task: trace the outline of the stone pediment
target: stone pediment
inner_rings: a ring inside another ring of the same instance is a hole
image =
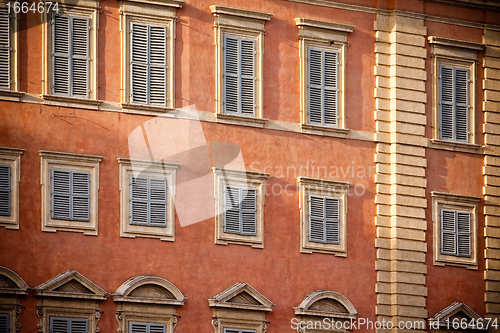
[[[11,270],[5,267],[0,266],[0,295],[10,294],[15,295],[23,295],[27,294],[29,288],[25,281],[21,277]]]
[[[299,306],[294,308],[296,315],[304,315],[324,317],[343,318],[348,319],[356,317],[357,311],[349,300],[345,296],[333,291],[323,291],[319,290],[307,295]]]
[[[105,300],[108,293],[78,272],[73,270],[69,270],[60,274],[35,288],[35,295],[41,296],[89,299]]]
[[[175,285],[164,279],[153,276],[137,276],[128,280],[121,285],[113,295],[113,300],[116,302],[130,302],[156,304],[175,305],[183,305],[186,298]]]
[[[272,311],[274,304],[264,296],[246,283],[237,283],[228,289],[208,300],[210,307],[223,307],[228,308],[249,310],[266,311]]]
[[[429,319],[430,322],[435,322],[437,321],[440,327],[447,327],[448,324],[453,322],[454,319],[458,319],[459,323],[463,318],[468,323],[474,322],[476,323],[481,320],[485,323],[484,319],[480,316],[464,303],[455,302],[439,312]],[[468,329],[478,329],[477,326],[472,328],[472,326]]]

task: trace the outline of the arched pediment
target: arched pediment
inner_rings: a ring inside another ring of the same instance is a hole
[[[100,300],[105,300],[108,293],[78,272],[73,270],[69,270],[58,275],[35,288],[35,294],[38,296],[60,297],[71,298],[89,299]]]
[[[248,284],[246,283],[237,283],[224,291],[208,300],[210,307],[223,307],[237,309],[271,311],[274,304],[268,299]]]
[[[183,305],[186,298],[174,284],[162,278],[153,276],[137,276],[128,280],[121,285],[113,295],[113,300],[116,302],[131,302],[156,304]]]
[[[4,294],[23,295],[27,294],[29,288],[25,281],[17,274],[13,271],[5,267],[0,266],[0,294]]]
[[[345,296],[333,291],[316,291],[308,295],[307,295],[299,306],[294,308],[296,315],[305,315],[326,317],[347,318],[355,318],[357,311],[349,300]]]

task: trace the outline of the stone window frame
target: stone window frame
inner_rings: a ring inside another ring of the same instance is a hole
[[[215,244],[223,245],[232,244],[247,245],[256,248],[264,248],[264,217],[265,195],[265,180],[271,175],[267,173],[227,169],[214,167],[213,170],[214,174],[215,204]],[[257,221],[257,235],[245,235],[233,234],[224,232],[224,186],[232,186],[256,189],[257,205],[257,211],[256,215]]]
[[[52,28],[52,11],[48,12],[46,4],[42,17],[42,97],[44,104],[82,108],[98,109],[102,101],[98,100],[98,40],[99,18],[99,0],[62,0],[58,2],[59,14],[63,14],[86,17],[90,18],[89,47],[90,45],[89,56],[90,60],[89,65],[89,99],[75,97],[54,95],[52,87],[53,78],[52,49],[54,38]]]
[[[23,149],[0,147],[0,164],[6,165],[10,165],[11,175],[11,216],[0,216],[0,225],[8,229],[19,229],[19,186],[21,175],[21,171],[20,167],[21,161],[21,156],[26,149]]]
[[[346,297],[339,293],[334,291],[317,290],[307,295],[298,307],[294,307],[294,312],[299,322],[316,322],[318,321],[322,323],[328,322],[330,324],[337,321],[342,322],[342,327],[350,328],[350,323],[355,320],[358,313],[356,309],[350,301]],[[323,309],[319,303],[326,301],[333,302],[344,308],[342,312],[331,310],[329,306],[327,310]],[[324,328],[320,331],[342,333],[348,333],[350,329],[339,329],[334,326],[329,329]],[[299,324],[296,331],[299,333],[318,332],[314,329],[308,329],[306,325],[301,328]]]
[[[264,47],[264,38],[265,32],[264,25],[266,21],[270,20],[273,14],[214,5],[209,6],[214,17],[214,29],[216,68],[216,82],[215,115],[218,122],[222,122],[263,128],[268,119],[265,119],[263,113],[263,69]],[[223,48],[225,35],[243,38],[252,39],[256,41],[255,73],[256,77],[255,94],[256,107],[254,117],[248,116],[230,114],[224,113],[224,63],[223,59],[224,53]]]
[[[56,276],[33,289],[38,300],[37,307],[37,315],[40,321],[38,325],[38,332],[43,333],[50,333],[50,317],[88,319],[88,333],[98,333],[99,329],[97,325],[102,313],[99,307],[99,302],[106,300],[107,292],[89,280],[77,271],[69,270]],[[79,291],[82,289],[86,291]]]
[[[476,97],[478,54],[484,48],[483,44],[464,41],[433,36],[429,36],[428,40],[431,47],[430,53],[431,57],[432,93],[432,100],[433,118],[432,116],[433,136],[431,139],[431,146],[435,148],[446,147],[452,147],[479,150],[481,146],[476,143],[479,135],[476,130]],[[468,142],[462,142],[458,141],[441,139],[440,112],[440,87],[439,74],[441,65],[446,65],[470,70],[469,71],[469,109],[468,118],[469,138]]]
[[[133,238],[140,237],[158,238],[164,241],[175,241],[175,203],[176,181],[176,171],[180,164],[163,162],[139,160],[124,158],[118,158],[118,162],[120,166],[120,200],[121,204],[120,213],[120,236]],[[134,225],[130,224],[130,193],[129,188],[131,175],[144,174],[145,177],[158,178],[162,178],[167,180],[167,227],[144,226]]]
[[[347,182],[305,177],[297,177],[299,189],[299,199],[301,240],[300,249],[300,253],[319,253],[332,254],[336,256],[343,257],[347,257],[347,195],[348,189],[351,183]],[[340,199],[339,207],[341,211],[339,214],[340,219],[339,232],[339,244],[326,244],[313,242],[309,240],[309,214],[308,195],[315,195],[336,198]]]
[[[130,322],[141,322],[165,324],[166,328],[165,333],[173,333],[178,323],[177,307],[182,306],[186,298],[174,284],[162,278],[154,276],[136,276],[124,282],[113,295],[113,299],[117,306],[116,318],[118,322],[119,329],[121,333],[129,333]],[[139,296],[136,294],[139,290]]]
[[[42,196],[42,231],[48,232],[65,231],[83,232],[86,235],[98,235],[98,202],[99,180],[99,164],[104,157],[98,156],[46,151],[40,150],[39,154],[41,158],[41,174]],[[51,214],[51,186],[52,188],[51,175],[53,169],[86,172],[90,173],[90,220],[85,222],[64,220],[52,219]]]
[[[431,191],[432,200],[433,236],[433,264],[436,266],[443,266],[447,265],[451,266],[466,267],[467,269],[478,270],[478,205],[481,200],[481,197],[475,197],[441,192]],[[458,211],[471,212],[471,258],[442,254],[440,249],[441,241],[440,212],[442,208]]]
[[[299,126],[302,132],[307,133],[318,134],[331,133],[337,136],[344,137],[348,135],[349,130],[345,128],[345,86],[346,68],[347,57],[346,57],[348,42],[347,38],[348,34],[354,31],[355,26],[331,22],[313,20],[304,18],[295,18],[295,23],[298,28],[299,40],[300,76],[300,121]],[[308,71],[309,59],[308,52],[309,48],[313,48],[325,50],[337,51],[339,55],[338,86],[338,124],[336,127],[310,124],[308,120]]]
[[[11,7],[9,22],[10,28],[10,64],[10,89],[6,90],[0,89],[0,100],[15,101],[19,102],[24,93],[19,91],[19,21],[19,13],[15,13],[12,6],[15,1],[5,0],[0,0],[0,6],[7,6],[8,3],[10,3]]]
[[[122,109],[139,113],[155,112],[164,113],[175,109],[175,52],[176,24],[177,20],[176,13],[176,9],[181,8],[185,1],[177,0],[152,0],[147,2],[136,0],[121,0],[119,9],[120,17],[121,51],[121,66],[122,70],[121,81],[121,101],[120,105]],[[167,50],[167,71],[166,80],[167,84],[166,101],[165,107],[131,103],[130,97],[131,91],[130,65],[131,42],[129,36],[131,23],[139,23],[147,25],[160,25],[166,27],[167,35],[167,42],[166,46]]]
[[[9,317],[9,321],[10,333],[14,333],[20,331],[21,325],[18,321],[22,311],[23,307],[20,302],[21,298],[28,294],[29,287],[21,277],[13,271],[5,267],[0,266],[0,314],[7,314]]]
[[[212,324],[215,333],[225,333],[225,329],[235,329],[252,330],[256,333],[265,333],[267,329],[266,312],[271,312],[275,305],[268,299],[247,283],[239,282],[229,288],[208,300],[209,306],[213,309]],[[231,302],[237,298],[239,300]]]

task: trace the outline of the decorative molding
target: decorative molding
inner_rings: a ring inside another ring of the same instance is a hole
[[[177,306],[184,305],[184,301],[187,299],[174,284],[162,278],[154,276],[136,276],[124,282],[113,295],[113,300],[116,302],[127,302],[147,304],[170,305]]]
[[[215,116],[217,122],[236,125],[241,125],[253,127],[264,128],[266,122],[270,119],[238,115],[222,113],[216,113]]]
[[[299,127],[302,133],[308,134],[328,136],[343,138],[348,138],[351,131],[350,129],[314,125],[303,123],[299,123]]]
[[[458,48],[462,48],[471,50],[476,51],[480,51],[484,49],[484,45],[480,43],[475,43],[467,41],[452,39],[435,36],[429,36],[428,38],[429,44],[434,45],[446,46]]]
[[[128,0],[124,1],[122,0],[123,2],[136,3],[140,6],[141,5],[149,5],[154,6],[157,8],[167,7],[167,8],[171,7],[176,8],[181,8],[185,1],[177,0]]]
[[[120,103],[119,105],[122,107],[123,111],[128,112],[135,112],[133,111],[141,112],[145,111],[149,112],[160,113],[165,113],[170,112],[175,110],[174,108],[168,107],[164,107],[145,105],[126,103]]]
[[[430,139],[427,148],[440,149],[455,151],[459,151],[468,153],[472,153],[481,154],[483,146],[477,144],[467,143],[456,142],[437,139]]]
[[[33,289],[37,297],[54,297],[73,298],[80,299],[105,300],[108,293],[78,272],[73,270],[69,270],[54,277]]]
[[[352,304],[345,296],[333,291],[318,290],[307,295],[299,306],[294,308],[295,315],[304,315],[322,317],[350,319],[354,319],[358,313],[354,306]],[[324,304],[327,306],[319,306],[317,309],[313,306],[325,300],[329,300],[340,304],[344,311],[339,311],[329,304]]]
[[[425,2],[432,3],[449,6],[459,7],[473,9],[477,10],[492,11],[500,12],[500,3],[492,1],[484,0],[422,0]]]
[[[213,308],[227,308],[243,310],[249,310],[270,312],[275,305],[268,299],[248,284],[246,283],[239,282],[224,291],[213,297],[208,299],[209,306]],[[233,302],[239,295],[244,295],[239,299]]]
[[[53,95],[41,94],[40,97],[44,100],[43,104],[60,106],[64,107],[81,108],[83,107],[96,110],[98,109],[99,105],[103,103],[103,100],[85,99],[72,97]]]
[[[0,100],[19,102],[20,102],[22,97],[25,93],[26,92],[14,91],[4,90],[0,90]]]
[[[437,313],[433,316],[429,318],[429,325],[433,324],[433,327],[436,327],[436,323],[441,329],[448,329],[451,322],[456,322],[453,320],[458,320],[461,324],[463,319],[466,319],[466,327],[460,326],[461,329],[469,329],[473,331],[477,330],[480,331],[484,330],[486,331],[488,330],[487,325],[480,329],[477,325],[478,322],[486,323],[485,319],[480,316],[464,303],[455,302],[450,305]],[[473,327],[470,323],[476,323]]]
[[[8,229],[19,229],[19,186],[21,175],[21,156],[26,149],[23,149],[0,147],[0,164],[6,165],[10,166],[10,174],[11,172],[10,181],[10,216],[0,216],[0,225]]]
[[[355,27],[354,25],[350,25],[332,22],[322,21],[313,20],[304,18],[295,18],[295,22],[299,30],[299,38],[304,38],[324,40],[329,42],[334,41],[340,43],[347,43],[347,35],[353,31]]]
[[[211,5],[210,7],[212,14],[217,15],[225,15],[244,18],[254,20],[266,21],[270,20],[273,14],[261,12],[247,10],[216,5]],[[264,23],[262,21],[262,26]]]
[[[0,296],[9,295],[18,295],[20,296],[28,294],[29,287],[23,279],[17,274],[13,271],[5,267],[0,266],[0,277],[2,277],[0,280]]]

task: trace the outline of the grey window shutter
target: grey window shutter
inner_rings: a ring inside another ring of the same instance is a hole
[[[241,74],[240,99],[240,109],[242,114],[252,116],[255,114],[255,83],[256,79],[255,74],[255,40],[241,39],[240,41],[241,49],[240,70]]]
[[[153,226],[160,226],[165,227],[167,223],[167,184],[166,180],[162,179],[154,179],[150,178],[149,181],[149,224]]]
[[[315,49],[309,48],[309,59],[308,63],[309,67],[308,76],[309,76],[308,89],[309,121],[311,123],[318,124],[322,124],[322,87],[323,89],[322,80],[322,52]]]
[[[470,257],[471,255],[472,238],[471,231],[471,214],[463,212],[456,212],[457,230],[457,255],[460,256]]]
[[[52,218],[57,219],[70,220],[71,216],[71,172],[69,171],[52,170]]]
[[[149,332],[147,333],[165,333],[166,329],[166,325],[164,324],[155,324],[151,323],[153,324],[149,324]]]
[[[70,88],[71,82],[70,78],[71,58],[71,46],[70,32],[71,20],[69,16],[65,15],[60,15],[54,14],[53,23],[53,34],[54,38],[53,43],[53,93],[61,95],[70,95]]]
[[[71,332],[69,333],[88,333],[88,320],[86,319],[71,319],[71,323],[70,328],[71,326]]]
[[[159,105],[164,106],[166,103],[166,77],[167,73],[166,60],[166,27],[162,26],[150,26],[149,51],[150,66],[149,69],[149,104],[154,105]]]
[[[50,317],[50,333],[89,333],[88,324],[88,319],[67,318],[55,317]]]
[[[455,211],[442,209],[441,212],[441,253],[449,255],[455,255],[457,246],[456,245],[456,228]]]
[[[324,198],[310,195],[309,198],[309,241],[316,242],[325,243],[325,226],[324,222],[325,218],[324,213]]]
[[[338,126],[338,52],[330,51],[324,51],[324,63],[323,67],[324,75],[323,110],[323,124],[331,126]]]
[[[90,221],[90,173],[82,172],[77,172],[57,170],[52,170],[52,218],[56,219],[82,221]]]
[[[149,44],[148,39],[148,26],[143,24],[132,23],[131,28],[131,101],[134,103],[147,104],[148,100],[148,48]]]
[[[10,16],[7,7],[0,7],[0,89],[10,90],[11,83],[10,72],[10,50],[11,46],[10,29]]]
[[[9,333],[10,329],[9,316],[8,314],[0,314],[0,333]]]
[[[241,229],[240,216],[240,201],[241,203],[240,189],[237,187],[229,186],[225,186],[224,193],[224,232],[228,233],[239,234]]]
[[[224,36],[224,113],[238,113],[239,77],[239,40],[240,39],[228,36]]]
[[[90,217],[90,174],[83,172],[72,172],[72,213],[72,220],[85,221],[89,221]]]
[[[131,203],[130,214],[131,224],[156,226],[163,227],[167,227],[167,182],[163,179],[159,179],[139,177],[131,177]]]
[[[241,234],[246,235],[257,235],[257,191],[254,189],[240,189],[242,199],[241,204]]]
[[[10,165],[0,165],[0,216],[10,216],[11,214],[10,207],[11,209],[11,169]]]
[[[165,333],[166,331],[166,324],[150,323],[134,322],[130,322],[130,333]]]
[[[141,225],[148,225],[148,182],[147,178],[131,177],[131,209],[130,207],[131,215],[131,223]]]
[[[454,82],[455,88],[455,128],[456,140],[464,141],[468,141],[468,104],[469,100],[468,95],[468,90],[469,70],[460,68],[455,68],[455,78]]]
[[[337,198],[325,198],[325,242],[333,244],[339,244],[340,240],[340,206],[340,200]]]
[[[72,96],[84,98],[88,98],[89,94],[89,77],[90,59],[89,55],[90,31],[89,32],[90,24],[90,19],[81,17],[71,17],[72,29],[72,80],[71,84],[72,88]]]

